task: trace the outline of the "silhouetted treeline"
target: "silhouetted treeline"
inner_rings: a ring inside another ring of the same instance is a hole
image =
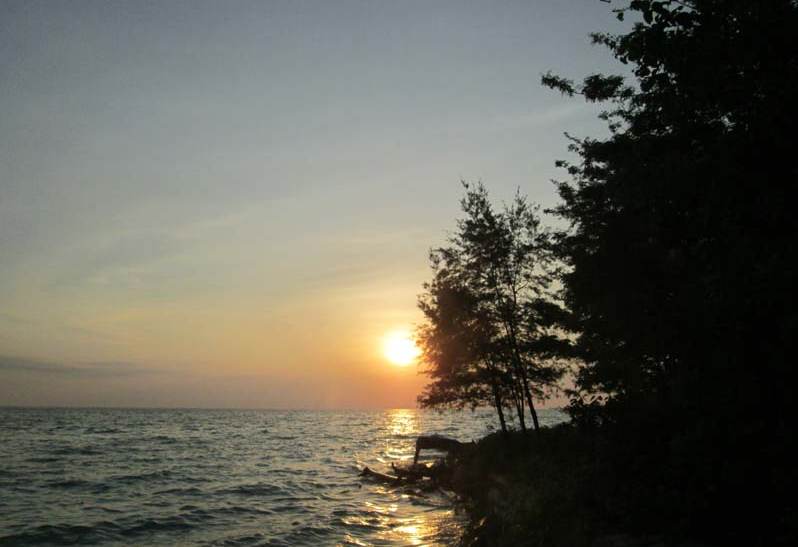
[[[574,344],[560,344],[560,358],[572,358],[577,364],[576,388],[569,410],[575,427],[598,439],[588,455],[595,460],[595,476],[612,477],[626,500],[611,509],[639,528],[750,545],[790,544],[798,529],[794,431],[798,310],[796,299],[798,216],[795,209],[798,180],[795,131],[798,126],[798,4],[793,0],[634,0],[616,14],[639,22],[625,35],[594,34],[594,43],[605,46],[635,74],[632,83],[613,75],[591,74],[579,83],[547,73],[544,85],[588,101],[606,103],[609,138],[570,138],[577,162],[559,162],[569,177],[558,185],[561,201],[554,212],[569,223],[569,228],[553,235],[551,256],[565,265],[561,294],[543,301],[564,303],[565,318],[538,324],[547,333],[575,332]],[[501,362],[500,371],[512,371],[509,346],[501,345],[501,359],[486,360],[472,372],[486,377],[474,399],[490,400],[490,363]],[[421,305],[434,327],[438,318],[431,316],[440,275],[438,271]],[[531,345],[521,362],[560,363],[548,352],[538,359]],[[556,379],[556,374],[539,378],[528,376],[540,389]],[[494,339],[479,328],[470,329],[481,343]],[[547,295],[553,285],[548,277],[538,289]],[[499,394],[509,401],[520,395],[499,389]],[[425,400],[435,403],[435,382]]]
[[[559,358],[569,343],[556,328],[565,313],[553,296],[553,260],[549,232],[541,228],[537,210],[519,194],[499,212],[493,209],[483,184],[472,187],[465,183],[466,194],[460,203],[465,216],[457,222],[457,231],[449,237],[449,246],[431,250],[430,255],[434,275],[418,302],[427,322],[417,332],[428,374],[433,380],[419,400],[422,405],[430,407],[491,405],[496,409],[503,433],[508,431],[505,409],[510,409],[524,432],[527,428],[526,417],[530,416],[535,432],[540,430],[534,400],[546,399],[566,370]]]

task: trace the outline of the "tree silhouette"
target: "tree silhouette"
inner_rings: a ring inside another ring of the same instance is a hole
[[[798,118],[798,3],[788,0],[634,0],[617,16],[641,19],[625,36],[595,34],[593,41],[608,47],[617,59],[631,67],[637,83],[628,86],[619,76],[590,75],[579,84],[547,73],[543,85],[593,101],[608,101],[611,106],[603,115],[612,133],[607,139],[572,139],[571,148],[580,157],[577,163],[559,162],[572,178],[558,185],[562,202],[555,211],[572,226],[560,235],[559,256],[572,267],[564,277],[564,300],[572,313],[570,327],[581,334],[575,348],[582,362],[576,383],[582,394],[571,408],[576,419],[612,425],[653,477],[664,469],[673,485],[664,489],[683,499],[686,527],[705,517],[718,524],[733,517],[749,532],[779,519],[783,529],[795,506],[774,503],[795,486],[793,426],[788,416],[795,416],[796,295],[797,261],[792,257],[798,222],[794,209],[798,182],[794,133]],[[731,504],[727,501],[743,490],[754,503]]]
[[[534,401],[546,398],[564,372],[556,355],[567,343],[555,327],[560,309],[551,296],[550,255],[547,232],[541,229],[536,209],[519,194],[499,212],[494,211],[484,185],[470,186],[464,183],[466,193],[461,203],[465,217],[457,222],[458,229],[449,239],[449,246],[432,250],[430,254],[434,277],[418,300],[427,322],[418,330],[418,337],[432,382],[419,400],[423,406],[474,406],[488,402],[496,408],[502,427],[506,432],[504,409],[508,404],[514,410],[522,430],[527,430],[526,417],[528,413],[537,432],[540,428]]]

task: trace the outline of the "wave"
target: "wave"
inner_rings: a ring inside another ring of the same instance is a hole
[[[261,483],[257,484],[243,484],[232,487],[223,488],[215,491],[214,494],[230,494],[246,496],[291,496],[291,493],[279,486],[266,483]]]
[[[412,431],[392,436],[391,415],[381,412],[306,412],[302,413],[171,411],[112,411],[100,413],[51,409],[36,412],[39,422],[12,434],[4,424],[21,422],[21,411],[0,409],[0,435],[15,439],[13,443],[0,443],[0,479],[8,494],[0,499],[0,547],[33,545],[114,547],[129,544],[154,546],[193,545],[236,547],[355,545],[408,545],[405,532],[393,532],[392,523],[417,521],[434,528],[448,509],[446,498],[423,499],[410,492],[361,481],[356,475],[366,465],[388,471],[391,462],[412,457],[415,436],[423,432],[452,430],[451,436],[463,439],[479,437],[487,422],[477,420],[469,413],[451,423],[451,416],[419,413]],[[433,546],[442,544],[429,536],[421,540]]]
[[[0,546],[14,547],[28,545],[45,546],[54,545],[58,546],[81,545],[90,545],[98,543],[104,540],[117,539],[122,537],[120,533],[121,527],[113,522],[104,521],[91,525],[75,525],[71,524],[41,525],[17,534],[0,537]]]
[[[262,533],[256,533],[252,534],[247,534],[229,538],[225,538],[214,542],[211,544],[216,547],[246,547],[254,545],[264,545],[264,540],[268,540],[268,537]]]
[[[155,518],[120,519],[116,521],[101,521],[87,525],[61,524],[46,524],[32,527],[19,533],[0,537],[0,546],[5,547],[30,545],[45,546],[93,545],[105,542],[122,540],[149,535],[155,532],[186,532],[193,529],[207,526],[210,522],[218,519],[220,515],[230,514],[230,508],[214,511],[197,508],[193,510],[170,516]],[[232,512],[238,515],[253,511],[245,508],[238,508]]]
[[[85,434],[113,434],[120,433],[121,430],[114,428],[96,428],[90,427],[85,430]]]
[[[153,492],[153,496],[160,496],[170,494],[175,494],[183,496],[198,495],[205,495],[208,493],[203,490],[196,487],[174,487]]]
[[[125,475],[113,476],[109,480],[116,482],[124,482],[128,483],[140,481],[146,481],[166,479],[174,477],[174,473],[170,470],[159,470],[146,473]]]
[[[53,481],[46,483],[47,486],[53,488],[61,488],[65,489],[86,488],[94,486],[94,484],[88,481],[79,479],[69,479],[67,480],[63,480]]]
[[[51,448],[48,453],[55,455],[100,455],[104,452],[92,446],[88,446],[70,447],[71,446]]]

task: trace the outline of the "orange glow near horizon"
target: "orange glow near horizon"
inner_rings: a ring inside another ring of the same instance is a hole
[[[383,349],[385,357],[392,363],[399,366],[407,366],[414,362],[420,353],[420,351],[416,346],[409,333],[401,331],[396,331],[389,334],[385,337]]]

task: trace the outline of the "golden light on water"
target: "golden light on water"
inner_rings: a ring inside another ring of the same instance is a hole
[[[383,349],[385,357],[392,363],[401,366],[406,366],[412,363],[420,353],[409,332],[396,331],[389,334],[385,337]]]
[[[439,516],[425,515],[419,515],[409,518],[400,518],[392,519],[387,530],[377,533],[377,538],[389,544],[416,546],[437,546],[451,543],[443,539],[443,527],[452,526],[449,522],[453,516],[450,511],[445,520]]]
[[[375,484],[371,488],[374,496],[364,500],[364,511],[345,517],[343,522],[354,529],[372,529],[368,541],[358,538],[356,533],[346,536],[346,545],[381,545],[441,547],[454,544],[463,533],[465,520],[450,507],[452,499],[437,491],[420,493],[415,487]],[[390,463],[398,463],[412,458],[416,438],[422,431],[423,424],[418,411],[414,409],[393,409],[383,412],[380,453],[384,456],[379,461],[387,473],[393,473],[387,468]]]
[[[390,411],[388,426],[388,429],[392,435],[397,435],[410,436],[419,434],[416,411],[407,409],[397,409]]]

